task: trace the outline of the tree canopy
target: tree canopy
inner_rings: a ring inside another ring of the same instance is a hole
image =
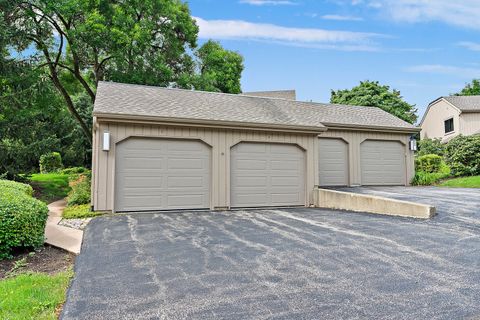
[[[241,93],[241,74],[243,70],[243,57],[238,53],[224,49],[218,42],[209,40],[196,52],[200,73],[195,85],[197,89],[208,91],[215,91],[233,93]]]
[[[191,15],[187,4],[179,0],[128,0],[122,1],[100,0],[0,0],[0,10],[2,14],[3,39],[15,53],[30,52],[29,59],[37,62],[36,67],[43,70],[62,97],[68,109],[77,121],[87,137],[91,137],[89,126],[82,117],[74,101],[77,94],[85,94],[93,104],[97,83],[102,80],[108,80],[127,83],[193,88],[196,84],[205,90],[233,92],[239,92],[239,80],[242,69],[238,67],[238,60],[242,60],[238,54],[225,50],[218,44],[207,43],[198,53],[203,72],[198,75],[194,74],[197,69],[192,55],[197,45],[198,27]]]
[[[399,91],[394,89],[392,91],[389,86],[380,84],[376,81],[366,81],[363,81],[357,86],[350,89],[331,91],[331,103],[351,105],[377,107],[396,116],[405,121],[413,124],[417,119],[415,104],[414,106],[404,101]]]
[[[467,83],[463,89],[458,93],[457,93],[453,95],[461,96],[465,96],[480,95],[480,80],[478,79],[473,79],[471,83]]]

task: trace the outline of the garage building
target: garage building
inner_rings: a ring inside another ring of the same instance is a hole
[[[99,82],[94,109],[94,126],[92,172],[92,203],[94,210],[123,212],[186,209],[207,209],[220,210],[241,207],[308,206],[313,203],[313,191],[320,186],[389,185],[408,185],[414,173],[413,152],[409,150],[409,140],[419,129],[378,108],[302,102],[289,99],[205,92],[106,82]]]

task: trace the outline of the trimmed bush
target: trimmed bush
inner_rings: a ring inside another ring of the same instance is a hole
[[[0,192],[2,192],[2,190],[19,191],[19,192],[24,193],[29,196],[33,196],[33,189],[30,185],[13,181],[7,180],[0,180]]]
[[[416,171],[421,171],[427,173],[436,173],[440,171],[441,165],[443,161],[442,157],[435,154],[428,154],[426,155],[417,157],[415,160],[415,167]]]
[[[72,175],[72,179],[69,184],[71,188],[67,198],[67,202],[68,206],[86,204],[90,204],[91,189],[90,180],[90,173],[85,173],[87,174]]]
[[[12,251],[17,248],[36,248],[42,246],[44,242],[44,232],[48,214],[48,209],[47,205],[31,196],[33,191],[30,186],[12,181],[0,180],[0,259],[11,257]]]
[[[62,159],[60,153],[56,152],[53,152],[42,155],[40,158],[39,165],[40,163],[40,172],[42,173],[46,173],[57,172],[63,168]]]
[[[436,172],[432,172],[416,171],[414,178],[412,180],[412,185],[431,185],[436,183],[443,179],[448,178],[450,175],[451,171],[448,165],[447,165],[442,160],[438,171]]]
[[[447,164],[451,167],[453,175],[457,176],[480,175],[480,135],[475,136],[459,136],[454,138],[447,144],[445,156]]]
[[[418,149],[417,156],[422,156],[430,154],[434,154],[437,155],[442,156],[446,153],[445,152],[446,145],[442,143],[440,139],[423,139],[418,142]]]

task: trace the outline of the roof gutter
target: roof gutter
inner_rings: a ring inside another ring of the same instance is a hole
[[[421,128],[417,127],[407,128],[400,127],[382,126],[369,126],[363,125],[345,124],[327,123],[323,123],[327,128],[329,130],[341,130],[364,131],[369,131],[384,132],[413,133],[421,132]]]
[[[302,133],[317,133],[327,131],[327,128],[321,124],[318,126],[303,126],[280,124],[257,123],[230,121],[208,120],[181,118],[168,117],[148,116],[125,114],[112,114],[108,113],[94,112],[93,115],[97,117],[97,121],[119,122],[128,123],[138,123],[168,125],[218,128],[259,130],[278,131],[286,131]]]

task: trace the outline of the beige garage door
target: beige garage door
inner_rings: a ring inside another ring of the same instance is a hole
[[[210,148],[202,142],[190,140],[159,139],[147,138],[130,138],[118,144],[116,149],[115,178],[115,211],[143,211],[177,209],[198,208],[210,208]]]
[[[295,145],[279,144],[257,143],[240,143],[232,148],[231,153],[231,207],[286,206],[297,205],[305,205],[305,158],[304,151]]]
[[[340,139],[320,138],[319,141],[319,184],[322,186],[344,186],[348,185],[348,145],[344,140]]]
[[[406,174],[405,163],[405,146],[399,142],[393,141],[386,141],[366,140],[361,145],[361,169],[362,185],[405,185]]]

